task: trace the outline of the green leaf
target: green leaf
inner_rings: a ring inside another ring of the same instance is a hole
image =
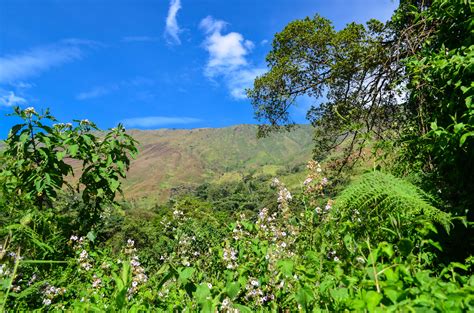
[[[66,154],[66,151],[58,151],[57,153],[56,151],[56,156],[57,160],[62,161]]]
[[[403,254],[401,255],[407,256],[410,254],[414,246],[413,242],[411,240],[407,239],[401,239],[398,243],[397,245],[399,249],[399,251]]]
[[[179,271],[179,275],[178,279],[181,284],[184,284],[191,278],[195,271],[195,269],[191,267],[187,267]]]
[[[348,290],[347,288],[338,288],[336,289],[331,289],[330,292],[331,296],[337,301],[342,301],[348,299],[349,299],[349,295]]]
[[[365,301],[367,304],[367,308],[369,312],[373,312],[380,302],[382,300],[383,296],[379,293],[371,290],[372,291],[368,291],[365,296]]]
[[[226,285],[226,290],[225,290],[229,298],[233,299],[239,294],[240,290],[240,284],[237,282],[228,282]]]
[[[202,304],[209,300],[210,299],[206,299],[211,296],[210,290],[207,284],[205,283],[201,283],[203,284],[198,285],[194,294],[198,303]]]
[[[86,236],[91,242],[94,242],[97,237],[94,231],[89,231]]]
[[[113,179],[109,179],[109,183],[111,191],[114,192],[118,190],[116,189],[118,189],[120,185],[120,181]]]
[[[79,147],[77,144],[73,144],[75,145],[70,145],[68,148],[69,152],[73,158],[74,157],[75,157],[78,151]]]
[[[400,292],[396,290],[392,289],[385,288],[383,291],[386,296],[391,300],[393,304],[396,304],[400,294]]]
[[[306,309],[307,308],[310,306],[310,303],[314,298],[312,291],[309,287],[305,286],[299,288],[295,295],[295,298],[298,304],[300,304],[302,307]]]
[[[465,142],[468,137],[474,136],[474,131],[469,131],[471,132],[468,132],[462,135],[459,142],[459,146],[461,147],[463,146]]]
[[[292,276],[293,272],[294,263],[290,260],[281,260],[277,262],[277,265],[281,273],[287,277]]]

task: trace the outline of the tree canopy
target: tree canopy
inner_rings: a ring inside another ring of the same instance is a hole
[[[372,19],[364,25],[351,23],[341,30],[336,30],[330,21],[318,15],[289,23],[274,39],[272,49],[267,56],[268,72],[257,78],[248,93],[253,105],[256,118],[262,122],[259,135],[264,136],[270,132],[282,128],[290,128],[293,124],[288,110],[297,103],[300,96],[310,96],[315,103],[307,113],[308,118],[316,128],[315,140],[318,153],[332,150],[345,141],[349,142],[345,150],[346,161],[355,153],[358,157],[363,147],[372,139],[399,140],[407,133],[420,137],[428,134],[434,121],[442,122],[444,129],[456,119],[463,119],[462,131],[456,139],[466,151],[467,138],[472,136],[466,113],[465,99],[470,104],[472,73],[472,7],[467,1],[401,1],[392,19],[385,23]],[[435,99],[454,88],[456,92],[452,93],[440,102]],[[456,109],[449,103],[461,103]]]

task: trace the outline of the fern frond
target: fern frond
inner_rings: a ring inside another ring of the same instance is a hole
[[[419,188],[412,184],[402,179],[393,176],[393,175],[376,171],[374,171],[363,175],[356,181],[346,188],[335,201],[334,209],[343,216],[352,216],[355,211],[359,212],[369,218],[376,217],[383,217],[392,214],[399,214],[407,218],[416,218],[423,217],[432,222],[438,223],[448,230],[450,226],[450,215],[434,207],[431,202],[431,197]]]

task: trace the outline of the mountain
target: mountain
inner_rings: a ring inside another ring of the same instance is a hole
[[[302,168],[310,158],[312,154],[312,148],[313,128],[308,125],[300,125],[290,132],[275,133],[266,138],[256,139],[257,126],[247,124],[221,128],[179,129],[144,130],[129,130],[128,133],[139,142],[138,146],[139,152],[137,156],[131,163],[127,178],[123,182],[123,188],[126,199],[131,200],[144,200],[151,203],[166,201],[173,192],[192,188],[204,183],[219,183],[237,180],[248,174],[261,175],[282,176],[281,172],[286,169],[287,182],[300,182],[301,173],[292,175],[290,170],[297,167]],[[80,162],[70,163],[76,171],[80,169]],[[0,140],[0,150],[3,144]]]
[[[205,128],[185,130],[181,129],[177,130],[164,129],[160,130],[132,130],[128,132],[139,142],[139,153],[136,159],[132,161],[130,170],[127,178],[124,182],[124,191],[127,199],[136,199],[145,197],[156,200],[164,200],[168,198],[173,189],[194,187],[205,182],[221,182],[238,179],[243,175],[251,173],[275,175],[279,170],[305,164],[311,156],[313,147],[312,142],[313,131],[310,125],[301,125],[290,132],[277,133],[262,139],[256,139],[257,125],[238,125],[224,128]]]

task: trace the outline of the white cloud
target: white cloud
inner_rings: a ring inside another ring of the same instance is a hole
[[[181,8],[181,1],[179,0],[171,0],[166,21],[165,35],[169,43],[180,44],[181,42],[179,36],[179,34],[181,31],[177,21],[177,14],[178,12]]]
[[[269,40],[265,39],[264,39],[260,42],[260,46],[261,44],[262,46],[268,44],[269,42]]]
[[[157,127],[169,125],[174,125],[181,124],[179,125],[196,123],[201,121],[200,119],[188,117],[176,117],[154,116],[150,116],[148,117],[144,117],[125,119],[121,121],[126,127],[135,127],[144,128]]]
[[[26,99],[23,98],[16,95],[15,94],[13,91],[9,91],[7,94],[1,95],[0,96],[0,106],[6,106],[8,107],[17,105],[24,104],[27,102]]]
[[[19,81],[11,84],[13,86],[19,89],[27,89],[31,88],[35,86],[35,84],[27,82]]]
[[[200,28],[204,30],[207,36],[204,42],[204,48],[209,52],[209,59],[207,64],[205,73],[208,77],[212,77],[224,74],[237,69],[248,64],[248,63],[245,57],[254,46],[252,42],[248,40],[245,40],[242,34],[235,32],[231,32],[224,35],[222,33],[227,24],[223,21],[219,20],[214,20],[210,15],[201,21]]]
[[[76,97],[77,100],[86,100],[100,97],[109,94],[114,91],[118,90],[120,88],[116,85],[111,85],[109,86],[97,86],[87,91],[79,93]]]
[[[0,83],[11,83],[31,77],[36,76],[49,69],[81,58],[83,54],[82,46],[86,45],[90,46],[97,43],[88,40],[72,39],[67,39],[55,44],[37,47],[21,53],[3,56],[0,57]]]
[[[123,37],[121,41],[124,42],[154,42],[158,41],[158,37],[146,36],[125,36],[127,37]]]
[[[77,94],[75,98],[78,100],[86,100],[101,97],[123,89],[128,89],[132,88],[135,89],[140,87],[144,87],[151,86],[155,84],[154,80],[139,76],[132,79],[124,80],[104,85],[99,85],[94,87],[90,89]],[[147,91],[142,91],[138,94],[146,94],[144,93],[151,94]]]
[[[227,83],[231,96],[236,99],[246,99],[247,97],[246,92],[245,94],[245,89],[252,87],[254,79],[258,76],[264,74],[267,69],[261,68],[254,68],[252,69],[244,69],[237,71],[231,75],[227,76]]]
[[[208,16],[201,21],[199,26],[205,32],[206,38],[202,46],[209,52],[209,59],[206,65],[204,73],[208,78],[213,79],[217,77],[222,77],[229,90],[231,96],[236,99],[246,99],[245,89],[251,87],[255,77],[264,73],[266,69],[252,67],[246,58],[254,47],[253,42],[245,39],[243,35],[237,32],[223,33],[227,23],[221,20],[216,20],[212,17]]]

